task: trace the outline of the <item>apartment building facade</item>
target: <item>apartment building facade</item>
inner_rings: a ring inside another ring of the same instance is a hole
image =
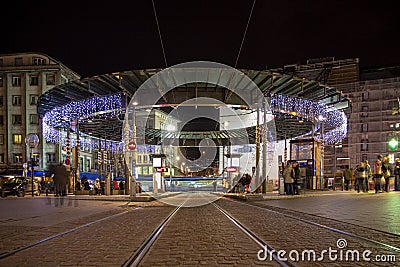
[[[332,178],[335,171],[341,171],[345,168],[355,168],[360,161],[368,160],[370,162],[374,162],[379,154],[390,156],[392,161],[395,157],[400,157],[399,150],[391,150],[388,145],[390,138],[399,133],[400,127],[399,101],[400,93],[400,67],[392,67],[373,69],[360,69],[358,58],[338,60],[331,57],[321,59],[309,60],[305,65],[291,65],[287,68],[278,69],[278,71],[291,73],[296,76],[316,80],[324,84],[335,87],[348,97],[351,101],[348,108],[344,110],[348,118],[348,132],[347,137],[337,144],[325,146],[324,153],[324,175]]]
[[[34,159],[39,163],[38,170],[45,170],[50,164],[56,164],[60,158],[61,152],[58,146],[47,142],[42,139],[42,133],[41,122],[37,112],[37,101],[40,95],[55,86],[80,78],[79,75],[58,61],[42,53],[21,53],[17,54],[8,54],[0,55],[0,173],[16,173],[23,170],[23,164],[29,160],[31,150],[26,148],[25,137],[29,134],[33,133],[38,135],[40,139],[39,146],[32,151]]]

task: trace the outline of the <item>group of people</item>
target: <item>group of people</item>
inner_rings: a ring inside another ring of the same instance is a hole
[[[396,158],[395,162],[394,171],[389,161],[390,161],[389,157],[383,157],[382,155],[378,155],[378,157],[374,164],[373,171],[367,160],[362,162],[355,168],[354,172],[354,176],[356,180],[355,187],[358,192],[362,191],[364,192],[368,192],[369,186],[369,180],[373,178],[375,193],[383,192],[389,192],[390,188],[390,178],[394,173],[395,177],[395,190],[400,190],[399,180],[400,172],[400,159]],[[345,172],[345,179],[347,182],[346,176]]]
[[[233,180],[233,187],[231,190],[232,193],[249,193],[250,191],[250,185],[252,180],[252,176],[250,174],[246,173],[242,175],[240,179],[237,178],[239,177],[234,177]],[[228,185],[229,187],[227,180],[223,181],[223,187],[225,188],[226,185],[226,191],[228,191]]]
[[[300,167],[299,162],[295,161],[288,161],[283,171],[284,185],[284,191],[286,195],[299,195],[298,182],[300,178]]]
[[[93,191],[94,189],[96,195],[100,195],[105,194],[105,181],[98,178],[97,178],[93,184]],[[91,190],[89,181],[86,176],[87,175],[83,175],[81,181],[77,181],[76,186],[76,190]],[[111,181],[111,189],[114,190],[124,190],[125,186],[124,185],[124,181],[122,180],[118,181],[114,179],[114,180]]]

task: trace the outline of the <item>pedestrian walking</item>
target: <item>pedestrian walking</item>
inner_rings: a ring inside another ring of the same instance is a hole
[[[390,188],[390,184],[391,168],[389,160],[390,160],[388,156],[385,156],[382,163],[382,172],[384,180],[384,190],[387,192],[389,192]]]
[[[382,155],[378,155],[378,157],[374,164],[374,183],[375,193],[381,192],[381,187],[382,169],[382,161],[383,157]]]

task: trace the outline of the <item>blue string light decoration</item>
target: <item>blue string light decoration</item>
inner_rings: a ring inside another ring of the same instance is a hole
[[[80,101],[72,101],[63,106],[55,108],[44,115],[42,125],[44,138],[49,142],[63,144],[65,145],[66,135],[65,129],[69,126],[71,122],[77,119],[81,122],[84,120],[94,119],[95,117],[108,118],[114,117],[121,114],[125,111],[123,94],[113,94],[115,95],[93,97]],[[347,131],[347,118],[345,114],[335,108],[322,103],[316,102],[306,99],[277,94],[271,95],[270,110],[274,113],[282,113],[286,116],[301,118],[313,122],[316,131],[320,130],[323,121],[325,133],[324,136],[324,144],[333,144],[345,138]],[[99,139],[84,133],[80,133],[80,148],[90,150],[99,148]],[[117,152],[122,146],[120,141],[110,141],[100,140],[101,147]],[[70,147],[76,146],[76,133],[70,133]],[[151,146],[145,149],[152,150],[155,149]],[[322,134],[315,136],[320,139]],[[310,132],[302,136],[310,135]]]
[[[315,127],[315,132],[321,128],[322,123],[324,123],[324,129],[326,132],[323,137],[325,145],[336,143],[345,138],[347,134],[347,118],[345,114],[333,107],[331,107],[323,103],[316,102],[306,99],[295,97],[290,97],[285,95],[275,94],[271,96],[270,109],[274,112],[284,113],[289,116],[301,118],[312,122]],[[321,139],[321,134],[317,134],[316,138]],[[302,136],[311,135],[310,131]]]
[[[45,114],[42,121],[42,126],[43,136],[48,142],[64,144],[66,137],[65,129],[69,126],[71,122],[77,119],[80,121],[86,119],[92,119],[96,117],[107,118],[115,117],[124,111],[123,100],[123,94],[115,94],[113,95],[92,97],[81,101],[72,101],[65,105],[53,109]],[[98,140],[99,139],[84,133],[80,133],[80,149],[87,148],[92,149],[99,148]],[[111,141],[107,143],[107,148],[113,151],[116,151],[119,144],[117,141]],[[72,148],[78,143],[76,142],[77,138],[76,133],[71,133],[70,138],[70,144]],[[102,142],[101,146],[106,147],[105,141],[100,141]]]

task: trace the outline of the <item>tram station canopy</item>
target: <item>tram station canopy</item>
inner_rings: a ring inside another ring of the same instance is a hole
[[[125,106],[129,104],[130,99],[144,82],[163,69],[143,69],[105,74],[74,81],[57,86],[43,94],[38,100],[38,114],[42,117],[55,108],[63,106],[73,101],[79,101],[93,97],[106,96],[121,93],[125,96]],[[334,88],[320,83],[320,82],[297,77],[288,74],[272,72],[267,70],[240,70],[254,82],[266,97],[277,94],[309,100],[340,109],[348,107],[348,99]],[[191,83],[179,87],[164,95],[158,104],[165,104],[178,103],[185,100],[189,96],[201,95],[212,96],[225,103],[238,99],[227,97],[230,90],[217,85],[205,82]],[[123,121],[121,115],[106,119],[99,117],[90,119],[90,123],[80,123],[80,131],[96,137],[116,140],[121,137]],[[297,117],[290,114],[277,112],[274,117],[277,139],[282,139],[295,137],[310,131],[312,126],[312,121],[302,121]],[[222,131],[209,131],[197,132],[180,132],[180,138],[193,139],[208,137],[214,139],[222,139],[227,135]],[[148,134],[156,138],[161,135],[161,130],[148,130]],[[250,137],[254,138],[255,132],[254,127],[246,130]],[[237,136],[242,132],[238,131]]]

